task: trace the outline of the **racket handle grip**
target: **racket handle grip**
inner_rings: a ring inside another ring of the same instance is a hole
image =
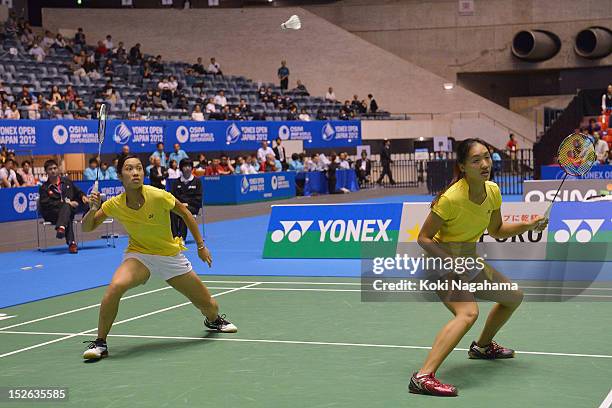
[[[98,180],[96,180],[96,182],[95,180],[92,188],[92,192],[97,193],[99,192],[98,185]]]

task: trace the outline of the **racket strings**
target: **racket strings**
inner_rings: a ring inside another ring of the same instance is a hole
[[[558,161],[562,168],[569,174],[575,176],[580,176],[586,174],[592,167],[596,161],[596,156],[593,143],[589,137],[583,134],[575,133],[564,139],[559,147],[558,154]]]

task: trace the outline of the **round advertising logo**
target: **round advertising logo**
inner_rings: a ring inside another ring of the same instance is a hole
[[[186,126],[179,126],[176,131],[176,137],[178,142],[182,144],[187,142],[189,138],[189,132]]]
[[[13,202],[13,206],[16,212],[18,213],[22,213],[26,211],[28,205],[28,201],[26,196],[22,193],[17,193],[14,197]]]
[[[52,133],[52,137],[55,143],[61,145],[65,144],[67,142],[68,138],[68,132],[66,128],[62,125],[57,125],[53,128]]]

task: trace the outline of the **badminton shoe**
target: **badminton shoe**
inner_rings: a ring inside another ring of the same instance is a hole
[[[94,341],[86,341],[83,343],[88,343],[88,347],[83,354],[83,358],[87,360],[94,360],[104,358],[108,356],[108,350],[107,345],[105,341],[101,339],[97,339]]]
[[[470,359],[505,359],[514,357],[515,351],[511,349],[500,346],[496,342],[492,341],[488,346],[484,347],[479,347],[474,340],[468,351],[468,355]]]
[[[227,320],[226,321],[225,315],[218,315],[215,321],[209,321],[206,317],[204,323],[207,328],[211,331],[227,333],[237,333],[237,327],[233,324]]]
[[[433,373],[417,376],[418,373],[414,373],[411,378],[409,385],[409,393],[448,397],[454,397],[458,395],[456,387],[450,384],[443,384],[437,379]]]
[[[56,238],[58,239],[62,239],[64,238],[66,233],[65,228],[64,226],[60,226],[56,228]]]

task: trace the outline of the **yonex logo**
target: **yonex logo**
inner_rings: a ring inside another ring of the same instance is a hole
[[[591,240],[599,230],[605,221],[604,219],[565,219],[561,221],[566,225],[567,229],[561,229],[556,231],[554,235],[554,241],[561,243],[566,243],[574,236],[577,242],[582,243],[590,242]]]
[[[57,125],[53,128],[52,133],[52,137],[56,144],[62,145],[66,143],[68,139],[68,132],[66,128],[62,125]]]
[[[290,130],[288,126],[284,125],[279,127],[278,136],[281,140],[285,140],[289,139],[290,135]]]
[[[235,143],[240,139],[241,133],[240,129],[238,127],[235,123],[233,123],[227,128],[226,135],[226,140],[227,144],[231,144]]]
[[[185,143],[188,141],[189,137],[189,132],[186,126],[179,126],[176,130],[176,137],[178,142],[181,143]]]
[[[335,131],[334,127],[328,122],[323,126],[322,131],[322,139],[325,141],[331,141],[334,137],[336,132]]]
[[[288,240],[292,243],[298,242],[313,223],[313,221],[279,221],[283,228],[282,230],[276,230],[271,234],[271,238],[272,242],[279,243],[287,236]],[[292,229],[297,222],[299,229]]]
[[[129,127],[123,122],[122,122],[114,128],[114,134],[113,139],[116,143],[121,144],[125,144],[129,141],[131,136],[132,136],[132,133]]]
[[[240,188],[241,186],[241,194],[246,194],[249,190],[249,182],[247,178],[245,177],[243,177],[241,181]]]
[[[28,204],[28,200],[25,194],[21,193],[17,193],[14,197],[13,202],[13,206],[16,212],[19,213],[24,213],[27,208]]]

